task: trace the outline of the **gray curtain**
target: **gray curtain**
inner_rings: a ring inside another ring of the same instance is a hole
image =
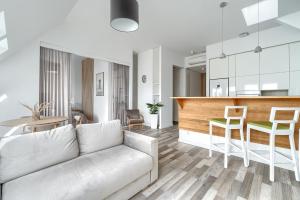
[[[49,102],[53,105],[48,109],[43,113],[46,116],[63,116],[70,117],[71,112],[70,101],[70,54],[60,51],[41,47],[40,50],[40,96],[39,103]]]
[[[112,100],[111,105],[111,111],[112,119],[120,119],[122,125],[126,125],[126,110],[128,109],[129,103],[129,67],[127,66],[114,63],[112,63],[111,66],[112,71],[111,72],[111,96]]]

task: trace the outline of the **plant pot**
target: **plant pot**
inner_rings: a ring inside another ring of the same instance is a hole
[[[151,129],[157,129],[158,125],[158,114],[150,114],[151,118]]]

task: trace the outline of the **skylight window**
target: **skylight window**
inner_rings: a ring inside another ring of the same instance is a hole
[[[0,55],[6,51],[8,50],[8,41],[6,35],[6,28],[5,19],[5,15],[4,11],[1,11],[0,14]]]
[[[259,3],[259,11],[260,9],[259,16],[259,22],[262,22],[273,19],[278,17],[278,0],[264,0]],[[248,26],[250,26],[258,23],[258,3],[256,3],[254,4],[249,6],[242,9],[242,12],[247,25]]]
[[[0,40],[0,55],[6,51],[8,50],[8,43],[7,38],[3,38],[5,39]]]
[[[5,18],[4,11],[0,12],[0,38],[5,36],[6,34],[6,29]]]

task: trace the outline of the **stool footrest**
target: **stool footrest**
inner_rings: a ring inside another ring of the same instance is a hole
[[[248,150],[249,152],[250,153],[257,156],[258,157],[268,162],[270,162],[269,158],[267,158],[261,155],[261,154],[265,155],[266,153],[268,156],[269,152],[268,150]],[[292,161],[292,159],[284,154],[280,152],[276,151],[274,152],[280,155],[284,158],[290,161]],[[278,164],[287,164],[285,163],[275,163]]]
[[[212,147],[213,146],[218,149],[223,153],[225,152],[225,143],[212,143]],[[229,143],[230,145],[238,149],[239,150],[238,152],[234,151],[228,153],[228,155],[238,154],[243,153],[241,148],[234,144],[230,143]]]

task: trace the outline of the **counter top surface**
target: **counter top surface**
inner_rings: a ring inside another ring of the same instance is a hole
[[[300,101],[300,96],[242,96],[238,97],[170,97],[173,99],[299,99]]]

